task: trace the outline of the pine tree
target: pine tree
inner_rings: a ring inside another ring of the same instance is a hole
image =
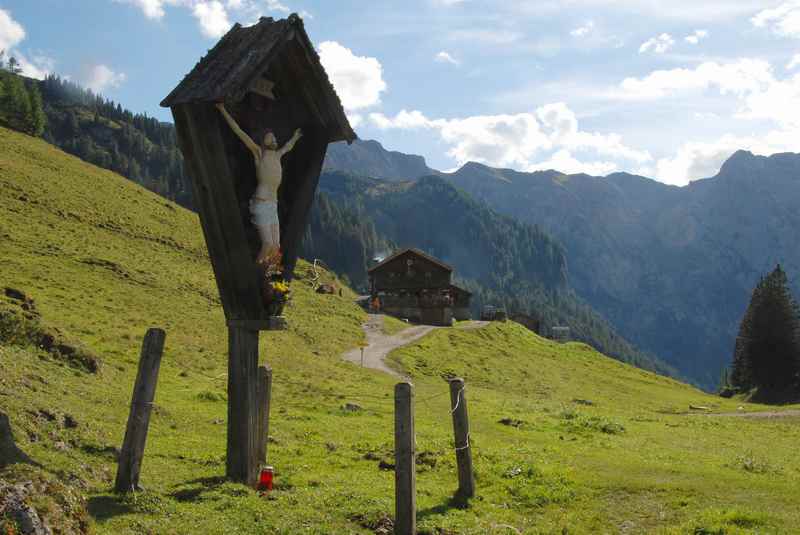
[[[22,70],[21,66],[19,62],[16,58],[12,56],[8,61],[8,70],[13,74],[21,74]]]
[[[3,78],[5,91],[0,102],[0,108],[3,112],[3,118],[5,122],[9,127],[19,131],[28,132],[28,127],[31,115],[31,103],[29,95],[22,78],[14,75],[4,74]]]
[[[766,401],[785,401],[797,394],[797,385],[800,362],[800,316],[797,305],[790,292],[786,275],[779,264],[773,272],[759,282],[741,324],[735,352],[731,380],[734,386],[742,390],[757,387],[757,398]]]
[[[44,131],[47,121],[43,106],[42,97],[37,85],[33,84],[28,90],[30,106],[28,125],[29,125],[28,132],[32,135],[37,136],[41,136]]]

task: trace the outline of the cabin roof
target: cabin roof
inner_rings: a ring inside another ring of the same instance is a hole
[[[277,20],[263,16],[255,25],[245,27],[238,23],[224,36],[161,103],[162,107],[172,107],[182,104],[219,102],[228,99],[239,100],[254,87],[284,46],[295,39],[304,52],[303,56],[306,60],[299,67],[305,71],[307,94],[326,117],[319,117],[320,122],[326,126],[331,135],[330,141],[353,141],[357,136],[350,125],[338,96],[326,73],[318,55],[305,30],[302,19],[295,13],[286,18]]]
[[[449,285],[449,289],[456,291],[458,293],[464,294],[468,296],[472,296],[472,293],[465,289],[453,284]]]
[[[389,256],[381,262],[368,270],[368,273],[372,273],[387,265],[388,263],[405,254],[410,253],[431,262],[449,272],[453,272],[453,268],[449,265],[431,256],[416,248],[407,248],[397,251]]]

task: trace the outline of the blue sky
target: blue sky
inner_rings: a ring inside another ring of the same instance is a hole
[[[405,2],[309,0],[0,0],[0,47],[20,58],[28,74],[39,77],[50,71],[76,80],[137,111],[172,120],[157,104],[234,22],[252,23],[262,15],[283,17],[292,12],[300,13],[360,137],[380,140],[386,148],[424,155],[432,167],[449,171],[471,160],[525,171],[545,168],[602,175],[616,171],[636,172],[678,186],[713,174],[730,154],[740,148],[763,154],[800,150],[800,0],[567,0],[555,1],[409,0]]]

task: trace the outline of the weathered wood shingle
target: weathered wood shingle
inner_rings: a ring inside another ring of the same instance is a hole
[[[161,103],[162,107],[175,107],[182,104],[228,101],[240,102],[275,61],[286,63],[281,69],[294,71],[303,81],[302,91],[307,107],[315,112],[317,121],[323,126],[330,137],[329,142],[345,140],[349,142],[357,138],[348,121],[340,101],[305,30],[302,19],[295,13],[284,19],[261,18],[257,24],[247,27],[236,24]],[[296,47],[295,51],[287,51],[286,47]]]

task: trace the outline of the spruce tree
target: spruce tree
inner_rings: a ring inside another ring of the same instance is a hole
[[[28,132],[32,135],[37,136],[41,136],[45,128],[47,119],[44,110],[41,93],[35,84],[28,89],[28,92],[30,107],[28,126],[29,124]]]
[[[734,357],[732,378],[733,385],[744,391],[756,386],[758,398],[765,401],[785,401],[797,394],[798,369],[800,354],[800,340],[798,336],[800,323],[798,308],[790,292],[786,275],[779,264],[773,272],[759,282],[741,324]]]

